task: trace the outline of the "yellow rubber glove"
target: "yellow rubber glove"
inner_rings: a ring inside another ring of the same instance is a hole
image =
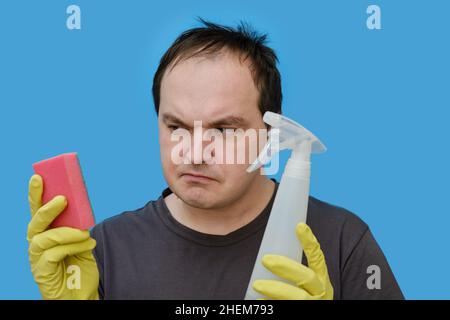
[[[276,255],[265,255],[262,260],[263,265],[269,270],[276,275],[291,282],[291,284],[276,280],[258,280],[254,281],[253,286],[254,290],[272,299],[289,300],[333,300],[333,288],[329,278],[325,259],[324,255],[316,238],[309,227],[303,223],[299,223],[296,228],[296,234],[301,243],[308,261],[309,268],[300,263],[284,256]]]
[[[52,221],[63,211],[67,204],[65,196],[57,196],[42,206],[43,181],[39,175],[35,175],[30,179],[29,188],[29,201],[32,218],[28,226],[27,234],[29,259],[33,276],[44,299],[98,299],[99,275],[95,259],[91,253],[96,244],[95,240],[90,237],[89,232],[67,227],[63,227],[47,230]]]

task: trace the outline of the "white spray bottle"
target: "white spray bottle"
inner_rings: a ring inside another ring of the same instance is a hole
[[[297,261],[301,262],[303,252],[295,231],[296,225],[300,222],[306,222],[309,195],[310,175],[310,154],[324,152],[327,148],[312,133],[296,122],[279,114],[271,112],[266,112],[263,117],[264,122],[271,126],[268,141],[264,148],[256,160],[246,171],[251,172],[268,163],[275,153],[284,149],[293,149],[283,173],[266,227],[246,294],[245,300],[263,297],[253,289],[252,285],[255,280],[274,280],[287,281],[275,275],[265,268],[262,263],[262,257],[267,254],[283,255]]]

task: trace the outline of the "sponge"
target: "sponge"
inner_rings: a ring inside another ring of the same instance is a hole
[[[62,195],[66,197],[68,203],[66,209],[51,223],[50,228],[63,227],[70,227],[82,230],[87,230],[95,225],[94,217],[78,159],[77,153],[67,153],[32,164],[34,171],[41,176],[44,182],[44,190],[41,203],[45,204],[57,195]]]

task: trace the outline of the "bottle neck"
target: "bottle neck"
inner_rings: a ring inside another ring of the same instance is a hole
[[[304,140],[300,142],[292,149],[292,151],[290,159],[298,161],[304,161],[308,162],[310,161],[311,147],[311,141],[309,140]]]
[[[290,157],[287,163],[283,174],[295,178],[305,180],[309,180],[310,178],[311,165],[310,161],[311,147],[311,142],[308,140],[300,142],[293,150]]]

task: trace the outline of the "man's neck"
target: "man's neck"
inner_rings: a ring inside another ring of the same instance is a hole
[[[264,176],[259,176],[252,184],[243,197],[229,206],[218,209],[201,209],[190,206],[182,201],[173,193],[167,196],[164,200],[172,215],[177,221],[189,228],[204,233],[218,235],[225,235],[242,227],[254,220],[264,209],[269,203],[273,195],[275,183]]]

